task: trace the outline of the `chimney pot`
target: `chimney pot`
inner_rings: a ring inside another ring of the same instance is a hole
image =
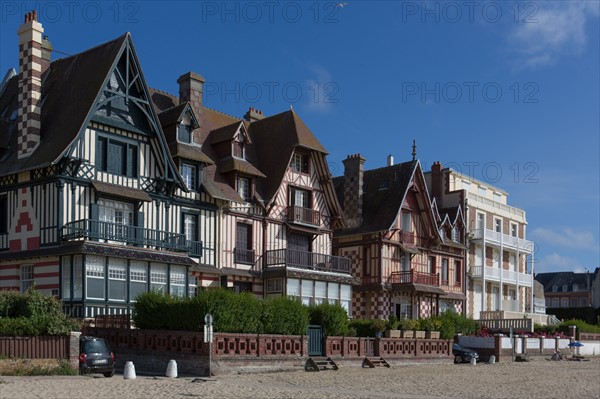
[[[387,160],[387,166],[393,166],[394,164],[394,159],[393,155],[389,154],[391,155],[388,155]]]
[[[244,117],[245,120],[251,123],[260,120],[264,119],[264,116],[262,111],[253,107],[249,107],[249,108]]]

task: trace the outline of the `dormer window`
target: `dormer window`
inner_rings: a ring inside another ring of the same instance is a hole
[[[188,189],[193,191],[197,189],[197,169],[196,165],[185,163],[181,163],[181,175],[185,184]]]
[[[192,141],[192,129],[190,125],[186,124],[179,124],[177,130],[178,141],[182,143],[185,143],[190,144]]]
[[[292,170],[296,172],[308,174],[308,156],[303,154],[299,154],[295,153],[293,156],[290,166]]]
[[[234,157],[238,158],[245,159],[245,153],[244,142],[242,141],[233,141],[232,146],[232,153]]]
[[[452,241],[457,242],[459,242],[459,231],[457,227],[452,227],[451,233]]]

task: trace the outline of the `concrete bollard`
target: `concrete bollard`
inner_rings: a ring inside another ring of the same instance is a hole
[[[175,360],[170,360],[167,367],[166,373],[166,377],[173,378],[177,378],[178,375],[177,370],[177,364]]]
[[[476,360],[475,358],[471,358],[470,360],[470,364],[473,366],[477,365],[476,364]]]
[[[125,364],[123,378],[126,379],[136,379],[135,367],[132,361],[127,361]]]
[[[495,356],[493,355],[491,355],[488,361],[489,364],[494,364],[495,362]]]

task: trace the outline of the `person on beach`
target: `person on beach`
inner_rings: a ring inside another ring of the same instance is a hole
[[[551,360],[563,360],[563,358],[561,354],[560,355],[560,350],[556,350],[558,351],[555,351],[551,358]]]

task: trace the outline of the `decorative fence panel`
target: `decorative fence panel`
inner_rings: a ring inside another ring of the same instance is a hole
[[[69,359],[69,336],[26,336],[24,337],[0,337],[0,356],[11,358],[42,359]]]

